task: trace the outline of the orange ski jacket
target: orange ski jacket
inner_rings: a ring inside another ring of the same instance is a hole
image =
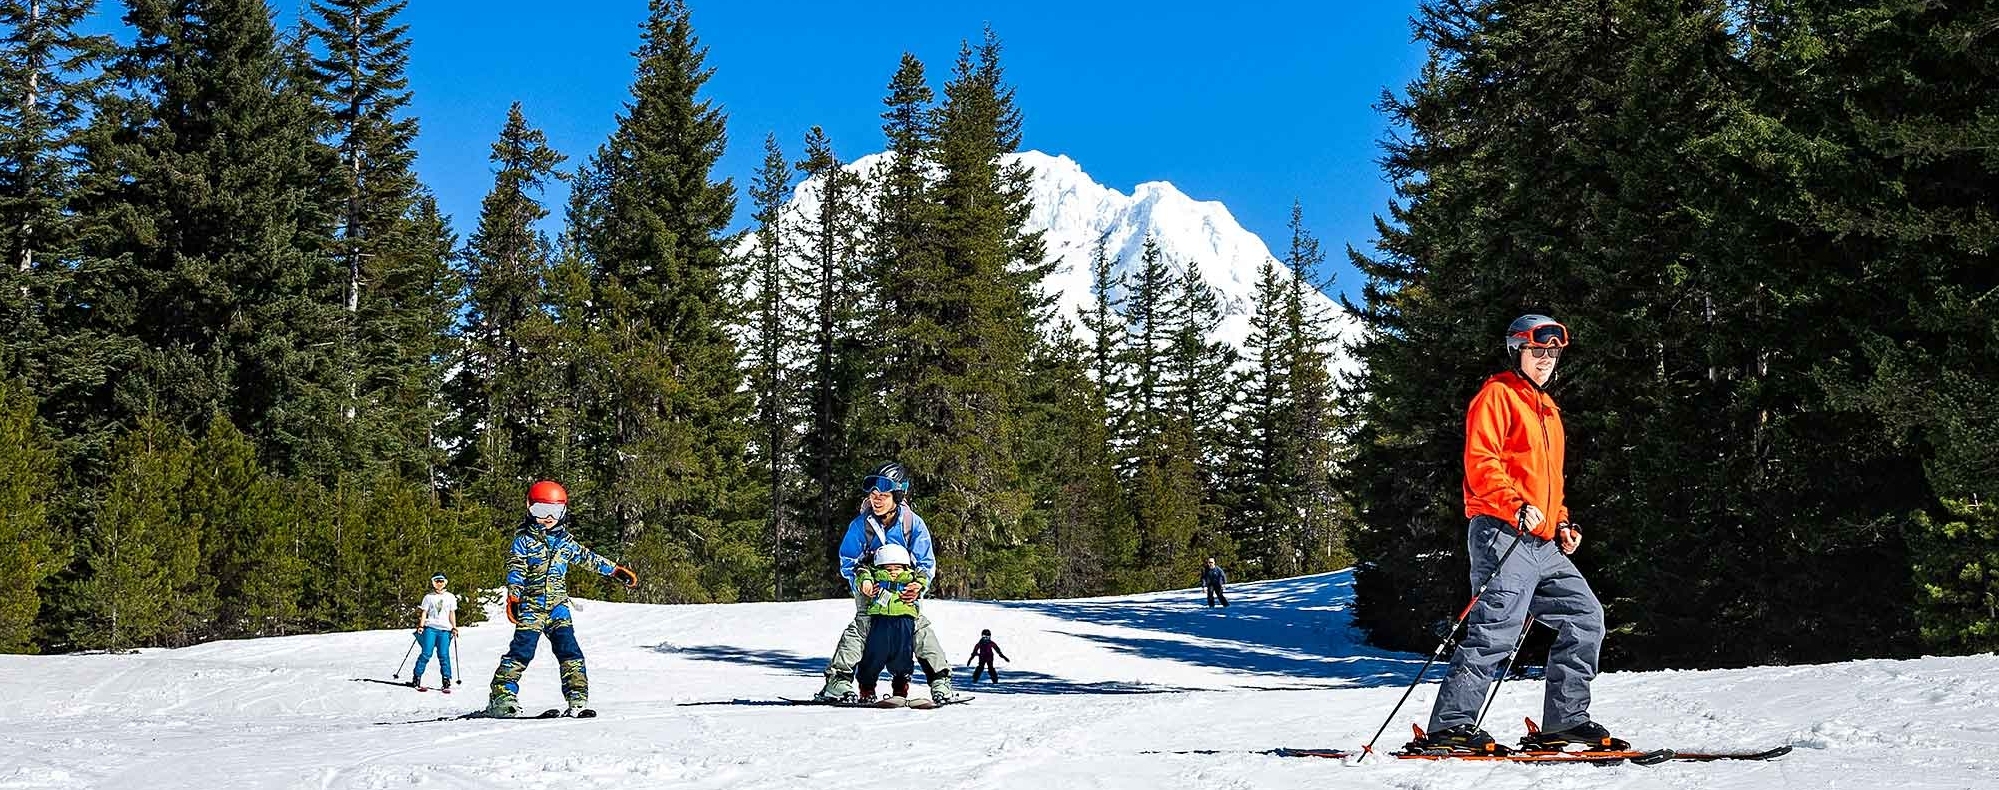
[[[1508,371],[1488,377],[1468,408],[1464,460],[1465,475],[1463,491],[1467,518],[1485,515],[1513,524],[1522,505],[1534,504],[1547,518],[1529,534],[1552,540],[1558,524],[1570,518],[1564,499],[1565,436],[1560,414],[1551,397],[1516,372]]]

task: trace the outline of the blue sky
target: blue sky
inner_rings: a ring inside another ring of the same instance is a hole
[[[1390,193],[1376,162],[1388,123],[1373,107],[1385,87],[1399,91],[1420,69],[1423,52],[1408,40],[1413,0],[1362,2],[1279,0],[1244,2],[1025,0],[979,3],[692,0],[693,22],[716,72],[706,91],[729,114],[729,147],[718,171],[746,189],[768,131],[796,158],[806,128],[823,125],[845,160],[881,149],[879,101],[903,51],[917,54],[940,89],[963,38],[976,40],[989,23],[1005,43],[1004,63],[1025,116],[1024,147],[1069,155],[1098,181],[1127,194],[1136,183],[1165,179],[1198,200],[1219,200],[1275,250],[1283,249],[1290,204],[1303,201],[1307,226],[1326,243],[1338,290],[1356,295],[1359,283],[1341,252],[1347,242],[1366,249]],[[488,150],[514,100],[574,165],[605,140],[627,98],[645,0],[413,0],[404,14],[412,39],[410,75],[414,111],[421,121],[418,169],[462,234],[470,230],[491,180]],[[288,24],[300,2],[280,0],[281,23]],[[102,13],[114,19],[123,13],[122,3],[107,0]],[[746,224],[750,209],[742,196],[737,221]],[[559,218],[562,194],[547,196]]]

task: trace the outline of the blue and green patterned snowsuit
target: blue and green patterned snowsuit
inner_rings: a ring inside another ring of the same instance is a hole
[[[515,635],[491,682],[489,709],[517,705],[519,680],[536,653],[540,637],[545,633],[560,664],[560,674],[563,693],[570,707],[583,707],[588,705],[588,682],[583,653],[574,636],[565,576],[573,563],[610,577],[617,566],[569,537],[566,520],[547,530],[530,518],[519,528],[508,558],[506,582],[509,593],[520,601]]]

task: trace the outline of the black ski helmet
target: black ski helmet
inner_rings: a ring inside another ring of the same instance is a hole
[[[991,633],[990,629],[982,629],[982,636],[986,636],[990,637]]]
[[[879,466],[864,481],[864,487],[870,491],[885,489],[890,491],[896,503],[901,504],[907,495],[910,487],[909,474],[905,467],[898,462],[890,461]]]

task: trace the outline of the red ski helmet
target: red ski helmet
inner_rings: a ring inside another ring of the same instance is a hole
[[[529,504],[557,504],[566,505],[568,501],[568,496],[564,487],[555,481],[547,480],[541,480],[533,484],[530,488],[528,498]]]

